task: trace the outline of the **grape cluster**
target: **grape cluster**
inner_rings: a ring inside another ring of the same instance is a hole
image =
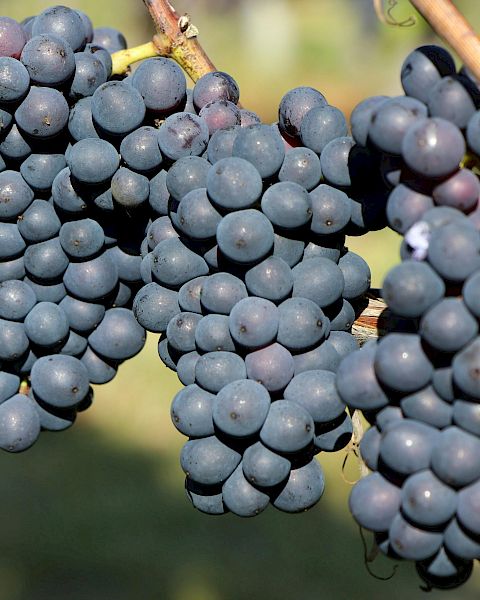
[[[478,118],[478,88],[464,71],[456,76],[452,58],[440,47],[421,47],[408,56],[402,69],[402,83],[407,96],[401,99],[372,101],[369,118],[365,103],[357,109],[357,119],[363,111],[366,138],[398,158],[398,182],[388,198],[387,211],[390,226],[405,236],[402,245],[403,262],[388,272],[383,285],[383,296],[392,312],[391,331],[377,343],[370,342],[344,359],[337,372],[337,390],[348,407],[361,410],[372,425],[359,444],[363,460],[373,472],[354,486],[348,505],[358,524],[374,532],[380,550],[389,556],[415,561],[420,575],[431,587],[454,588],[469,579],[475,559],[480,559],[480,275],[479,183],[477,175],[466,167],[477,160],[475,128]],[[467,146],[471,153],[466,166],[459,167]],[[400,144],[387,148],[397,130]]]
[[[230,511],[245,518],[262,512],[270,502],[281,511],[299,512],[317,503],[325,487],[322,470],[314,455],[320,451],[332,451],[345,447],[352,435],[352,422],[335,390],[335,372],[342,358],[358,346],[350,331],[360,302],[370,285],[370,270],[362,258],[345,248],[345,233],[355,227],[348,155],[355,143],[347,134],[346,117],[313,88],[297,88],[287,93],[280,103],[278,125],[261,124],[255,114],[238,109],[238,86],[231,77],[220,72],[203,76],[193,87],[191,111],[170,116],[159,129],[161,151],[174,160],[162,182],[162,200],[151,204],[159,216],[151,223],[142,246],[142,275],[145,285],[134,298],[133,311],[140,324],[151,332],[162,333],[158,349],[161,360],[176,373],[185,386],[172,401],[171,417],[178,430],[189,438],[180,455],[188,495],[196,509],[215,515]],[[186,122],[189,129],[187,150],[183,147]]]
[[[94,30],[87,14],[58,5],[20,23],[6,17],[0,17],[0,426],[0,448],[12,452],[24,451],[34,443],[42,430],[61,431],[73,424],[78,411],[88,408],[94,395],[90,384],[106,383],[114,377],[120,363],[138,353],[145,343],[145,331],[134,318],[130,305],[141,284],[139,248],[148,218],[148,211],[135,211],[116,197],[115,183],[127,159],[118,150],[132,124],[122,117],[120,130],[103,134],[109,127],[102,115],[124,110],[118,96],[105,97],[113,88],[131,100],[128,117],[147,112],[141,95],[134,86],[110,80],[112,65],[110,52],[127,47],[122,34],[112,29]],[[142,153],[140,146],[129,149],[133,160]],[[134,174],[148,185],[150,180]]]

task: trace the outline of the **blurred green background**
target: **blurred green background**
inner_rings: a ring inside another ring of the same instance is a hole
[[[163,368],[156,355],[156,340],[151,336],[143,353],[120,368],[118,377],[109,385],[97,388],[94,404],[67,433],[43,434],[35,447],[23,455],[0,455],[0,600],[154,600],[274,600],[415,599],[425,598],[410,564],[400,564],[394,577],[386,582],[372,578],[365,569],[360,534],[348,513],[346,503],[350,487],[340,475],[344,454],[319,456],[327,472],[327,489],[321,502],[308,513],[290,516],[271,509],[252,520],[242,520],[231,515],[213,518],[194,511],[185,497],[178,457],[184,438],[174,430],[169,417],[169,404],[179,385],[175,375]],[[265,121],[274,121],[279,100],[294,85],[309,85],[319,88],[331,102],[349,114],[357,102],[371,94],[400,94],[399,71],[404,56],[415,46],[436,39],[420,17],[414,27],[388,27],[377,20],[371,0],[173,0],[179,13],[188,12],[200,31],[200,40],[219,69],[229,71],[239,81],[243,105],[258,112]],[[131,46],[147,41],[153,30],[141,0],[69,0],[64,3],[88,12],[96,26],[109,25],[123,30]],[[349,241],[349,246],[365,256],[372,268],[374,285],[380,286],[385,271],[397,260],[399,238],[388,231]],[[0,0],[0,14],[22,19],[51,5],[47,0]],[[480,569],[466,586],[448,593],[432,592],[427,598],[478,599],[480,592]],[[457,3],[474,25],[480,22],[480,3],[467,0]],[[390,575],[395,564],[380,557],[371,568],[382,577]],[[394,12],[399,22],[415,13],[410,3],[402,0]],[[346,476],[355,480],[357,467],[351,459]]]

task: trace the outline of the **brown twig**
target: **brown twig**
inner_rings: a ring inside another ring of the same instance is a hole
[[[216,69],[197,39],[198,31],[186,14],[180,17],[168,0],[143,0],[152,18],[157,32],[152,41],[157,48],[159,54],[173,58],[189,75],[196,82],[201,76]]]
[[[425,19],[439,37],[440,37],[454,49],[463,62],[472,72],[479,81],[480,79],[480,40],[471,26],[465,18],[454,5],[451,0],[410,0],[411,3]]]

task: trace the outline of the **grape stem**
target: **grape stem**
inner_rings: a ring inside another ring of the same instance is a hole
[[[188,15],[179,15],[168,0],[143,0],[155,25],[156,33],[153,38],[152,42],[133,48],[117,52],[112,55],[112,74],[119,75],[127,72],[129,65],[140,60],[157,56],[162,56],[174,59],[195,82],[204,74],[217,70],[197,39],[198,29],[191,23]]]
[[[471,71],[478,80],[480,80],[480,40],[471,26],[465,18],[455,6],[451,0],[410,0],[411,3],[430,25],[437,35],[453,48],[463,62]]]

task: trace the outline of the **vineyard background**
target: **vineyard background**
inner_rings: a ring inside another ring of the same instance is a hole
[[[215,519],[194,511],[184,495],[178,456],[183,439],[170,424],[169,402],[180,386],[175,375],[162,367],[156,356],[155,336],[151,336],[144,352],[121,367],[117,378],[105,387],[97,387],[94,408],[80,415],[74,428],[63,434],[44,434],[33,450],[20,456],[0,455],[1,507],[0,600],[83,600],[89,598],[189,600],[298,599],[383,599],[424,598],[411,565],[400,565],[394,578],[384,583],[369,577],[363,564],[363,550],[358,530],[345,507],[350,487],[341,477],[342,451],[336,456],[319,455],[327,473],[327,489],[321,502],[311,512],[293,517],[271,510],[251,521],[229,515]],[[399,72],[403,58],[413,47],[436,39],[419,16],[415,27],[387,27],[378,21],[370,0],[174,0],[178,13],[189,12],[200,31],[200,40],[218,68],[230,72],[240,84],[242,105],[256,111],[266,123],[274,121],[280,96],[296,85],[315,86],[348,115],[357,102],[371,94],[400,94]],[[154,30],[140,0],[64,0],[64,4],[87,11],[96,26],[108,25],[123,30],[131,46],[147,41]],[[373,286],[380,286],[386,270],[396,262],[400,237],[385,231],[349,241],[349,246],[367,259],[373,271]],[[45,0],[0,0],[0,13],[20,20],[53,4]],[[449,599],[478,600],[480,575],[478,571],[464,588],[449,593]],[[466,0],[456,3],[473,25],[480,24],[480,5]],[[392,572],[393,563],[379,557],[372,570],[384,577]],[[399,22],[415,13],[413,8],[404,0],[394,12]],[[345,475],[354,480],[358,471],[352,458]],[[427,597],[436,600],[443,592],[433,592]]]

